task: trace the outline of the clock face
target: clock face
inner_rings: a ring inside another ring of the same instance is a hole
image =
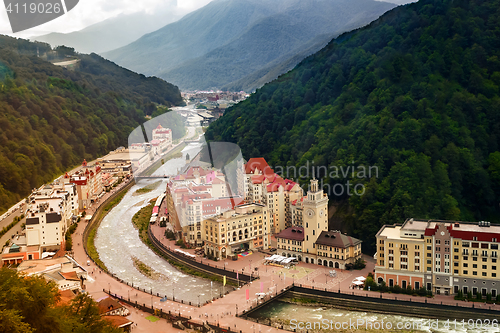
[[[443,230],[441,233],[441,236],[444,236],[445,234],[445,232]]]
[[[314,211],[312,209],[308,209],[307,212],[308,217],[310,218],[314,216]]]

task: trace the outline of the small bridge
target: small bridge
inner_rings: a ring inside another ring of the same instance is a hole
[[[136,180],[147,179],[168,179],[172,176],[168,175],[156,175],[146,176],[138,175],[134,175],[134,177]]]

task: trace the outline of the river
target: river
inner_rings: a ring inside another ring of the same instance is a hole
[[[166,180],[162,181],[161,185],[151,192],[139,195],[133,195],[136,190],[159,180],[141,180],[128,191],[120,203],[109,212],[99,226],[95,242],[100,258],[109,270],[119,278],[141,288],[148,290],[152,288],[153,293],[157,293],[178,299],[197,304],[198,300],[202,303],[210,299],[212,294],[215,298],[223,289],[221,284],[182,273],[152,251],[140,240],[138,232],[132,224],[132,216],[151,200],[157,197],[166,190]],[[156,171],[153,175],[175,175],[186,163],[186,153],[193,158],[201,148],[201,143],[191,143],[182,150],[182,157],[169,160]],[[144,275],[134,267],[132,256],[137,258],[152,268],[157,272],[162,274],[164,278],[158,280],[154,280]]]
[[[482,320],[483,328],[480,327],[480,321],[472,322],[467,322],[451,321],[447,323],[443,320],[431,320],[400,315],[383,314],[348,310],[327,307],[298,305],[279,301],[274,301],[268,305],[252,313],[250,317],[262,320],[271,320],[273,323],[283,325],[283,328],[289,330],[297,329],[297,332],[329,332],[333,331],[352,332],[366,331],[371,332],[428,332],[439,333],[443,332],[452,333],[467,333],[500,332],[497,325],[488,324],[488,328],[485,328],[487,322]],[[314,323],[316,323],[316,329],[314,329]],[[308,329],[308,322],[311,328]]]

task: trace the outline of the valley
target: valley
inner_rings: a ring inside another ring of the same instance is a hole
[[[0,34],[0,260],[0,332],[50,332],[111,333],[126,332],[350,332],[400,331],[498,332],[500,294],[498,288],[498,254],[500,230],[500,0],[390,0],[196,0],[134,3],[94,0],[107,19],[92,25],[88,4],[81,2],[63,19],[68,28],[27,40]],[[69,17],[85,28],[72,31]]]

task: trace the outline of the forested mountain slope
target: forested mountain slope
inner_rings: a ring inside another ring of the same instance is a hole
[[[207,5],[187,15],[178,21],[146,35],[127,46],[102,54],[107,58],[133,70],[149,75],[155,75],[174,83],[184,90],[202,90],[225,87],[231,90],[242,88],[250,91],[254,86],[231,82],[240,80],[272,64],[283,56],[283,61],[291,59],[305,49],[311,47],[310,42],[319,36],[327,34],[332,38],[344,32],[367,24],[396,5],[384,2],[369,0],[214,0]],[[329,42],[323,38],[323,42],[315,48],[314,53]],[[313,53],[309,53],[294,62],[294,66],[306,56]]]
[[[0,212],[25,195],[29,194],[33,188],[51,180],[56,176],[78,164],[85,158],[89,160],[105,154],[121,145],[126,145],[128,136],[131,131],[145,121],[145,115],[162,112],[169,106],[182,102],[179,90],[175,86],[156,78],[148,78],[117,66],[95,55],[77,55],[81,60],[79,69],[72,71],[54,65],[36,56],[54,53],[48,44],[30,42],[0,35]]]
[[[383,224],[402,223],[406,217],[499,221],[500,181],[500,97],[500,1],[423,0],[391,10],[365,28],[342,35],[316,54],[306,59],[292,71],[260,89],[248,99],[229,110],[207,130],[207,139],[237,142],[242,149],[245,158],[263,156],[273,165],[304,166],[308,160],[318,166],[378,166],[378,177],[357,179],[357,174],[335,177],[323,172],[319,175],[326,184],[362,183],[367,187],[365,195],[335,196],[330,192],[330,200],[337,201],[341,209],[335,214],[343,219],[343,229],[365,241],[365,249],[374,252],[375,234]]]

